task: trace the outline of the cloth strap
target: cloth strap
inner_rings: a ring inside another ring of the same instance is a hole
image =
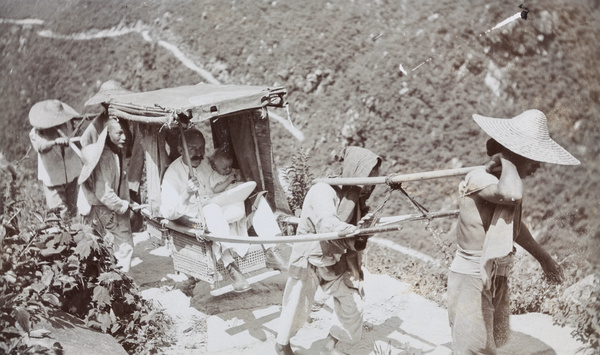
[[[493,278],[499,271],[500,266],[505,267],[510,264],[511,260],[503,260],[503,258],[513,259],[511,254],[514,250],[513,241],[518,235],[521,217],[521,210],[520,206],[497,205],[494,211],[490,225],[486,234],[481,259],[481,277],[486,289],[490,289],[492,284]]]

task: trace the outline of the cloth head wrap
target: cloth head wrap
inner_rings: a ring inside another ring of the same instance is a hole
[[[382,159],[377,155],[369,150],[364,148],[354,146],[346,147],[342,168],[342,177],[346,178],[351,177],[368,177],[374,168],[378,167],[381,163]],[[361,218],[360,213],[354,213],[359,203],[360,192],[363,186],[359,185],[347,185],[342,187],[342,192],[341,201],[337,211],[340,219],[347,223],[357,222],[357,220]]]

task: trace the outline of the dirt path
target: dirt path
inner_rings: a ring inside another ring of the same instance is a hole
[[[233,354],[251,354],[264,355],[273,354],[282,293],[286,276],[282,274],[254,285],[251,291],[241,294],[230,293],[216,298],[209,295],[210,287],[205,283],[195,283],[175,273],[171,258],[165,255],[165,249],[158,240],[149,238],[143,233],[136,236],[136,256],[142,261],[131,269],[131,274],[142,290],[144,297],[159,303],[174,320],[175,344],[163,350],[165,354],[193,354],[202,353],[218,355]],[[446,310],[411,291],[411,286],[386,275],[371,274],[367,272],[365,283],[366,296],[363,339],[357,344],[339,344],[339,349],[349,354],[372,354],[375,348],[394,354],[451,354],[451,340]],[[499,354],[573,354],[583,345],[569,336],[572,329],[553,326],[551,316],[539,314],[512,316],[511,322],[513,331],[512,340]],[[310,319],[292,340],[293,349],[297,355],[308,355],[318,352],[327,333],[333,305],[330,300],[325,300],[321,294],[317,294],[317,306],[311,314]]]

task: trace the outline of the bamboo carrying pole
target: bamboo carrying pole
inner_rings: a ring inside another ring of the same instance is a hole
[[[183,152],[183,158],[185,163],[188,167],[188,177],[191,179],[195,177],[195,170],[192,165],[187,144],[187,141],[185,137],[183,128],[181,124],[178,125],[182,144]],[[197,201],[198,207],[198,217],[200,221],[199,229],[202,233],[206,230],[205,225],[204,215],[201,203],[201,197],[197,190],[195,193]]]
[[[447,217],[454,217],[458,215],[458,210],[430,213],[426,215],[413,214],[409,215],[398,216],[394,224],[376,226],[367,228],[357,229],[349,231],[309,234],[303,235],[264,237],[232,236],[225,236],[209,234],[199,236],[210,241],[238,243],[254,244],[277,243],[288,243],[331,240],[360,235],[370,235],[378,233],[400,230],[401,226],[396,223]],[[189,228],[183,232],[194,234],[198,232],[196,229]],[[173,225],[167,224],[167,227],[173,228]],[[180,227],[179,231],[183,231]]]
[[[483,166],[474,166],[470,167],[424,172],[408,174],[403,174],[392,176],[390,180],[394,183],[399,183],[415,181],[420,181],[439,178],[465,175],[475,169],[485,167]],[[332,185],[369,185],[382,184],[386,183],[387,176],[383,176],[381,177],[347,178],[335,177],[337,178],[318,178],[313,180],[314,183],[323,182]]]
[[[81,160],[82,156],[81,151],[77,145],[75,145],[75,142],[80,140],[80,137],[75,137],[79,139],[77,139],[67,136],[61,129],[57,129],[57,130],[59,134],[62,138],[66,138],[70,147]]]
[[[93,115],[87,115],[81,116],[81,120],[74,128],[68,137],[61,129],[57,129],[58,133],[64,138],[68,138],[69,145],[79,158],[82,159],[81,151],[75,143],[80,141],[82,137],[75,137],[75,135],[81,127],[86,120],[90,118],[96,118],[101,114],[95,114]]]

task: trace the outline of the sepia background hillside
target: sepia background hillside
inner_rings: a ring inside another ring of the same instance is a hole
[[[491,28],[522,10],[513,1],[388,0],[226,1],[222,0],[182,1],[3,0],[0,4],[0,118],[1,150],[12,162],[17,162],[26,179],[35,180],[36,157],[29,150],[27,111],[37,101],[57,98],[83,113],[92,113],[83,106],[105,80],[114,79],[133,92],[206,82],[207,78],[173,55],[166,44],[177,48],[198,68],[203,69],[223,84],[283,86],[288,90],[289,117],[294,127],[303,133],[303,141],[295,137],[279,122],[272,120],[273,155],[279,168],[289,166],[292,156],[306,152],[314,178],[338,171],[337,157],[346,145],[362,145],[384,157],[383,173],[408,173],[480,165],[486,162],[484,147],[487,137],[472,120],[472,113],[508,118],[535,107],[548,116],[551,136],[580,160],[581,166],[544,165],[526,184],[525,221],[544,246],[560,260],[571,259],[587,260],[585,274],[595,270],[600,252],[600,9],[597,1],[531,1],[524,4],[529,10],[528,18],[516,20],[496,30]],[[418,221],[406,226],[401,233],[386,233],[387,238],[436,257],[443,257],[443,245],[452,245],[452,219],[435,223],[441,243]],[[431,211],[456,209],[458,177],[444,180],[405,184],[406,190]],[[397,192],[385,206],[385,215],[414,212],[407,200]],[[384,186],[375,189],[374,207],[386,194]],[[381,256],[381,270],[395,262]],[[279,109],[273,112],[287,120],[287,111]]]

